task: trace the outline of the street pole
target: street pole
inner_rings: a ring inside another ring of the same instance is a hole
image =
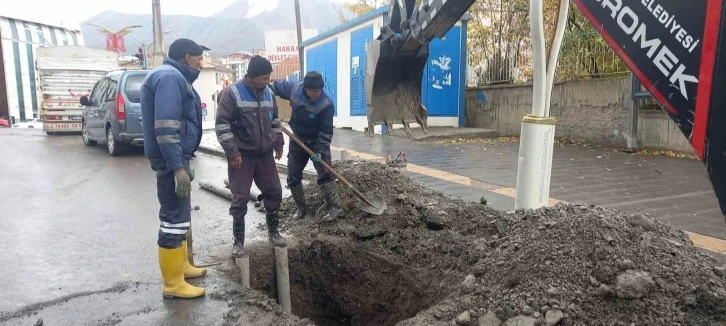
[[[156,67],[160,66],[165,58],[163,36],[161,21],[160,4],[160,0],[152,0],[152,7],[153,29],[154,40],[153,61],[153,66]]]
[[[300,65],[299,80],[302,81],[304,74],[303,72],[304,68],[304,63],[303,48],[301,47],[302,41],[302,33],[301,22],[300,5],[299,0],[295,0],[294,4],[295,4],[296,25],[297,33],[298,48]]]
[[[549,62],[547,62],[545,51],[543,0],[530,0],[530,25],[532,37],[533,67],[534,71],[533,104],[532,114],[526,115],[523,119],[521,130],[516,186],[515,209],[535,209],[548,205],[549,197],[556,120],[550,116],[551,96],[559,53],[566,26],[569,7],[569,0],[560,0],[560,5],[555,35],[550,51]]]

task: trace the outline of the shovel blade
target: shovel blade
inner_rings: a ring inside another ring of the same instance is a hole
[[[362,200],[358,200],[356,207],[361,210],[373,215],[380,215],[384,212],[387,207],[387,205],[384,199],[374,194],[367,193],[363,195],[371,205]]]

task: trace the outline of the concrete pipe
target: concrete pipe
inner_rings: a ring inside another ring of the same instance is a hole
[[[276,268],[276,272],[278,295],[278,302],[286,313],[291,314],[291,309],[290,287],[289,282],[289,271],[287,247],[275,247]]]
[[[199,183],[200,187],[227,199],[232,200],[233,198],[232,194],[230,190],[226,188],[221,188],[214,185],[210,182],[205,180],[200,180]],[[250,195],[250,201],[261,201],[262,199],[261,193],[257,190],[251,188]],[[225,178],[225,184],[228,184],[228,182]]]

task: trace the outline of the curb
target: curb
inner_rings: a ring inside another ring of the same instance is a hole
[[[219,150],[214,149],[203,146],[199,146],[198,151],[200,152],[220,158],[227,160],[227,158],[224,152]],[[317,181],[317,174],[307,171],[303,171],[303,179],[310,181]],[[278,173],[283,174],[288,174],[288,168],[286,164],[276,163]]]

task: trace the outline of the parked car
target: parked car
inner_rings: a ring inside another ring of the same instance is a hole
[[[38,129],[42,129],[43,125],[42,120],[38,118],[34,118],[17,123],[12,126],[14,128],[23,128]]]
[[[9,128],[10,126],[9,121],[5,119],[0,117],[0,128]]]
[[[80,102],[84,107],[82,118],[82,138],[85,146],[93,146],[100,142],[106,142],[108,153],[113,156],[120,155],[127,146],[143,146],[143,137],[140,101],[140,89],[145,76],[150,72],[146,70],[137,70],[135,71],[113,71],[108,73],[96,83],[90,95],[81,97]]]

